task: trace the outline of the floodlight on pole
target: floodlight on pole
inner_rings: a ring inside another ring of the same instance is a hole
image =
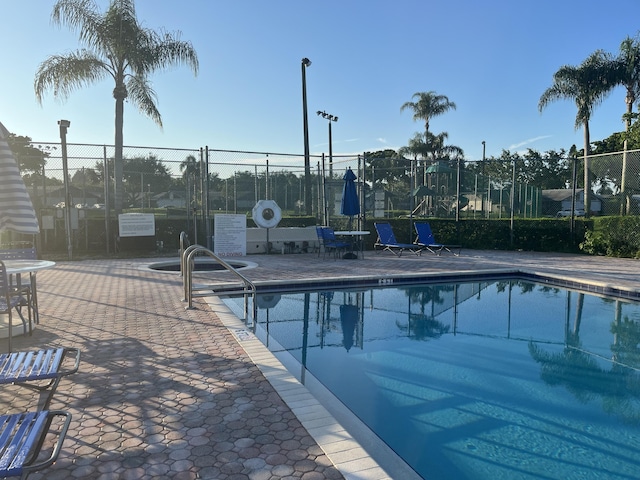
[[[333,168],[332,147],[332,122],[338,122],[338,117],[328,113],[324,111],[317,111],[316,113],[323,118],[328,120],[329,144],[329,178],[331,179],[333,176]]]

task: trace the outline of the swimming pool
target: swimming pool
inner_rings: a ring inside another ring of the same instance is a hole
[[[277,355],[292,356],[304,367],[291,370],[303,382],[305,370],[320,381],[424,478],[448,479],[585,478],[627,479],[640,477],[640,460],[637,455],[640,445],[640,305],[522,279],[496,279],[471,282],[348,289],[322,289],[312,292],[270,293],[257,297],[258,315],[254,333]]]

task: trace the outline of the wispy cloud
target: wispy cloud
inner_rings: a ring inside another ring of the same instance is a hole
[[[385,138],[380,138],[382,137],[378,138],[377,137],[377,141],[383,144],[387,144],[387,142]]]
[[[553,135],[542,135],[544,136],[540,136],[525,140],[519,143],[509,146],[509,150],[515,150],[527,145],[531,144],[544,139],[549,138]]]

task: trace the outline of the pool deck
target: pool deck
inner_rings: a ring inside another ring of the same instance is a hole
[[[360,479],[400,478],[392,470],[398,466],[367,444],[356,440],[320,406],[307,407],[316,400],[288,374],[218,301],[198,299],[193,310],[185,309],[180,273],[151,271],[145,265],[165,259],[122,259],[60,262],[53,269],[37,273],[41,321],[31,336],[14,337],[14,350],[36,349],[51,346],[72,346],[82,349],[80,372],[63,379],[49,408],[69,410],[74,418],[58,463],[29,478],[66,479],[72,478],[95,479]],[[384,278],[418,273],[429,274],[515,269],[560,276],[640,292],[640,264],[639,260],[542,253],[462,250],[462,256],[424,254],[420,255],[365,252],[364,260],[320,259],[316,254],[252,255],[245,258],[258,266],[242,272],[253,282],[306,282],[324,278],[347,277]],[[7,413],[37,409],[38,393],[18,386],[7,386],[0,391],[0,398]],[[223,282],[228,281],[228,272],[205,274]],[[0,339],[0,351],[6,351],[6,339]]]

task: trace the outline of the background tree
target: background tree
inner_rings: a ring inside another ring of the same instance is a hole
[[[627,132],[615,132],[608,137],[602,140],[592,142],[592,153],[596,154],[613,153],[624,151],[624,147],[625,139],[627,142],[627,150],[633,150],[640,149],[640,122],[633,122]]]
[[[411,97],[417,101],[405,102],[401,107],[401,111],[408,109],[412,111],[414,121],[424,120],[425,128],[425,134],[429,132],[430,121],[433,117],[441,115],[452,109],[456,109],[455,103],[450,101],[447,96],[437,94],[432,90],[427,92],[417,92]]]
[[[598,50],[589,56],[583,63],[576,67],[567,65],[561,67],[553,76],[553,85],[546,90],[539,99],[538,107],[540,112],[551,102],[562,99],[574,100],[577,110],[575,121],[575,129],[583,127],[584,131],[584,208],[587,215],[590,211],[590,192],[591,188],[589,172],[590,139],[589,124],[594,108],[599,105],[615,85],[611,81],[611,69],[612,61],[609,55],[602,50]]]
[[[26,182],[30,178],[29,174],[41,175],[42,169],[46,164],[46,159],[50,154],[32,146],[32,138],[25,136],[20,136],[10,133],[8,135],[7,142],[17,161],[21,172]]]
[[[621,43],[618,56],[613,63],[614,67],[614,82],[625,87],[626,93],[625,98],[626,108],[626,112],[624,116],[625,124],[625,132],[628,133],[631,127],[633,116],[633,106],[636,102],[640,94],[640,42],[637,37],[634,39],[627,37]],[[630,195],[628,195],[626,182],[627,160],[628,139],[625,137],[623,141],[623,161],[621,178],[620,183],[621,193],[627,198],[621,204],[621,213],[627,213],[630,206]]]
[[[141,200],[150,192],[164,192],[169,190],[173,182],[171,175],[165,164],[154,155],[151,154],[146,157],[134,157],[124,161],[123,175],[127,204],[134,207],[141,205]]]
[[[182,174],[183,178],[199,178],[200,174],[200,163],[194,155],[189,155],[179,164],[179,169]]]
[[[126,98],[161,127],[163,122],[156,106],[156,97],[149,80],[149,74],[176,64],[186,64],[197,74],[199,65],[196,53],[190,42],[180,41],[180,33],[158,32],[142,27],[137,19],[133,0],[111,0],[105,13],[98,11],[96,4],[89,0],[58,0],[54,6],[51,18],[54,24],[64,25],[79,32],[79,39],[85,48],[63,55],[53,55],[40,64],[36,74],[34,85],[37,100],[41,103],[45,92],[51,88],[54,96],[65,99],[76,89],[110,77],[114,82],[113,96],[115,100],[115,212],[122,211],[123,191],[123,137],[124,103]]]
[[[376,188],[383,187],[389,190],[399,189],[402,184],[408,192],[409,187],[410,173],[410,161],[391,148],[384,150],[364,153],[364,159],[366,171],[366,178],[372,179],[373,183],[372,187],[375,191]]]
[[[101,178],[97,171],[92,168],[84,168],[76,170],[71,179],[71,183],[76,186],[96,186],[101,184]]]

